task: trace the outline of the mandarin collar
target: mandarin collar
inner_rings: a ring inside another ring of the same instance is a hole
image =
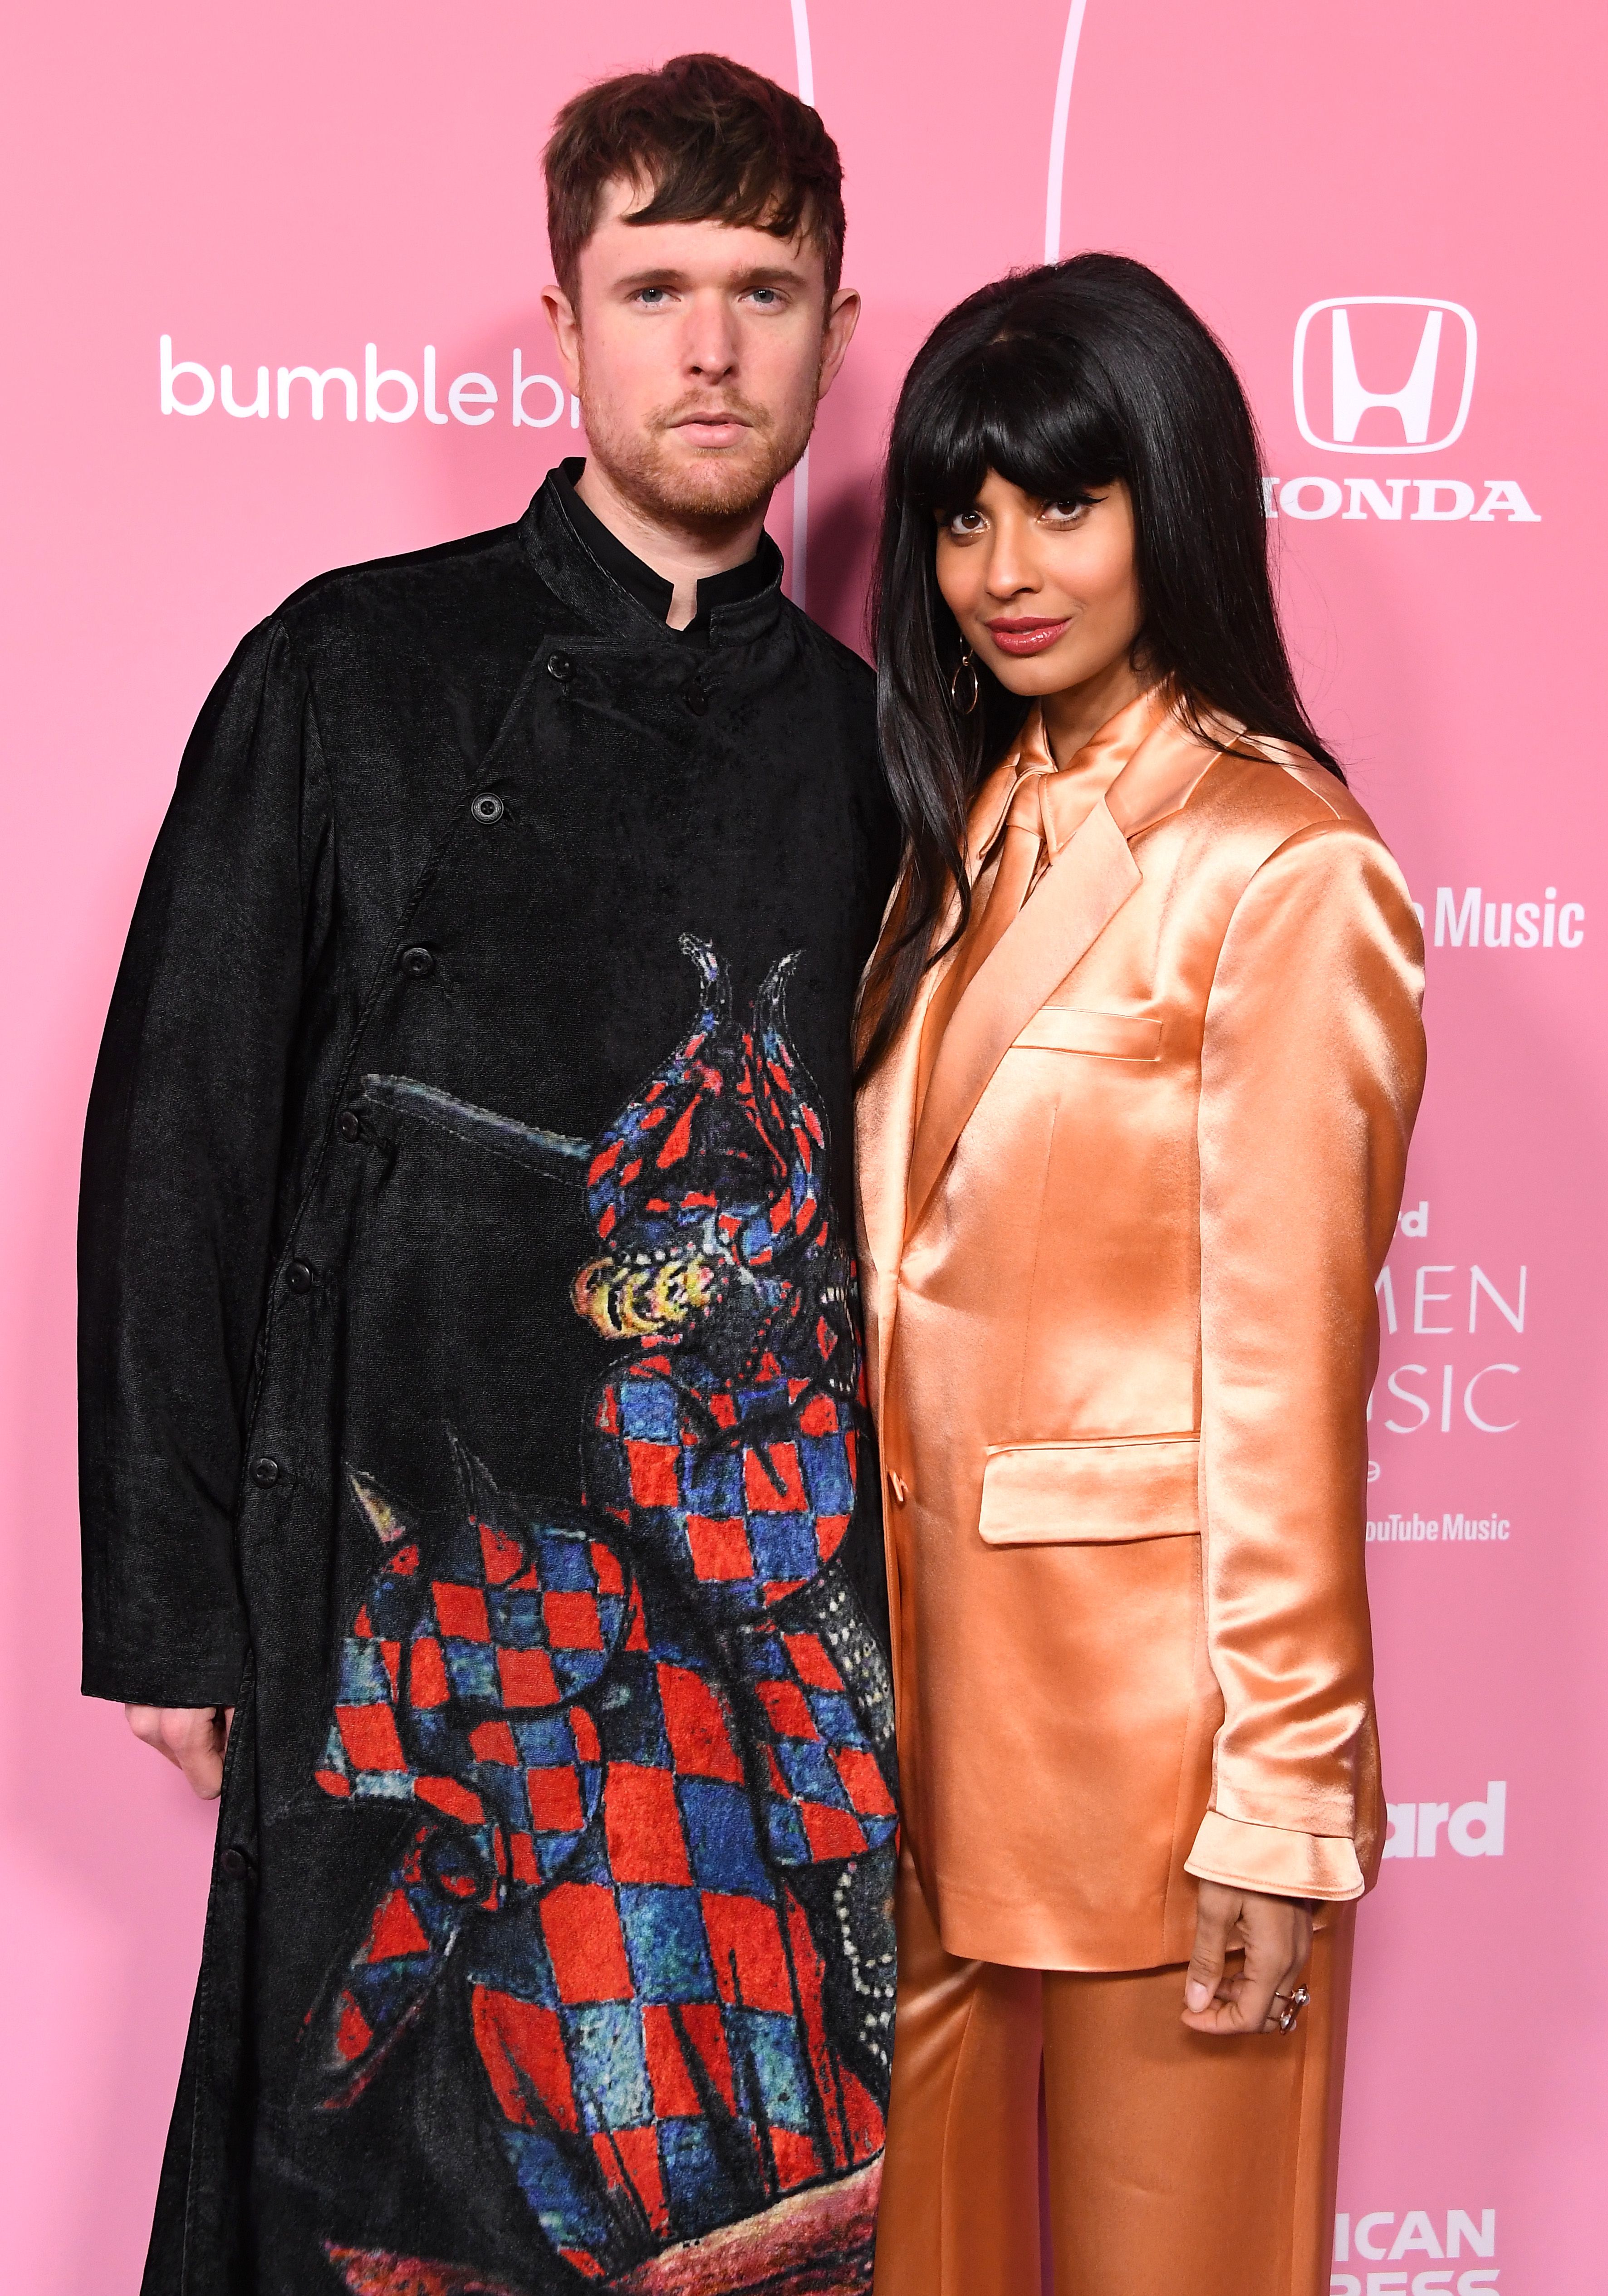
[[[750,562],[699,582],[695,620],[684,630],[672,630],[666,621],[674,586],[628,548],[580,498],[574,488],[585,466],[583,458],[570,458],[550,472],[522,521],[528,545],[548,578],[557,576],[560,587],[584,613],[644,636],[651,626],[665,645],[679,649],[746,643],[771,625],[780,606],[783,555],[769,534],[762,534],[758,550]]]

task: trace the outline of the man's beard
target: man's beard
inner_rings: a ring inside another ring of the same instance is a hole
[[[644,428],[616,430],[601,410],[588,410],[588,445],[618,490],[651,521],[685,527],[725,526],[741,521],[764,507],[779,481],[800,460],[813,429],[813,403],[782,418],[727,391],[719,397],[719,408],[749,424],[747,436],[741,448],[693,450],[690,457],[673,449],[677,424],[690,412],[710,410],[710,396],[702,393],[652,418]]]

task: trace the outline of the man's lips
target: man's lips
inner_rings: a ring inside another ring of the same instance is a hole
[[[1017,656],[1031,655],[1046,650],[1055,643],[1070,625],[1071,616],[1055,619],[1038,618],[1004,618],[986,624],[993,641],[1002,652]]]
[[[668,426],[690,438],[693,442],[701,445],[730,445],[742,438],[751,427],[745,419],[727,410],[707,410],[681,415]]]

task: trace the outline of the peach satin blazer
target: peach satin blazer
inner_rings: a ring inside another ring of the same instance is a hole
[[[1330,1901],[1358,1897],[1375,1874],[1382,1833],[1365,1563],[1366,1411],[1378,1353],[1374,1283],[1392,1234],[1423,1071],[1421,931],[1393,858],[1344,786],[1295,751],[1200,744],[1153,693],[1123,711],[1058,773],[1036,715],[974,807],[971,840],[977,906],[966,942],[925,976],[915,1011],[859,1099],[857,1156],[869,1366],[881,1442],[906,1827],[928,1901],[951,1954],[1038,1968],[1127,1970],[1188,1957],[1196,1876]],[[1031,890],[992,947],[986,905],[1024,827],[1039,840]]]

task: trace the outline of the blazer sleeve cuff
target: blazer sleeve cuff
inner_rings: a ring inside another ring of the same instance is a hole
[[[1366,1885],[1354,1842],[1348,1837],[1321,1836],[1235,1819],[1210,1809],[1203,1818],[1185,1867],[1194,1877],[1268,1894],[1341,1903],[1362,1897]]]

